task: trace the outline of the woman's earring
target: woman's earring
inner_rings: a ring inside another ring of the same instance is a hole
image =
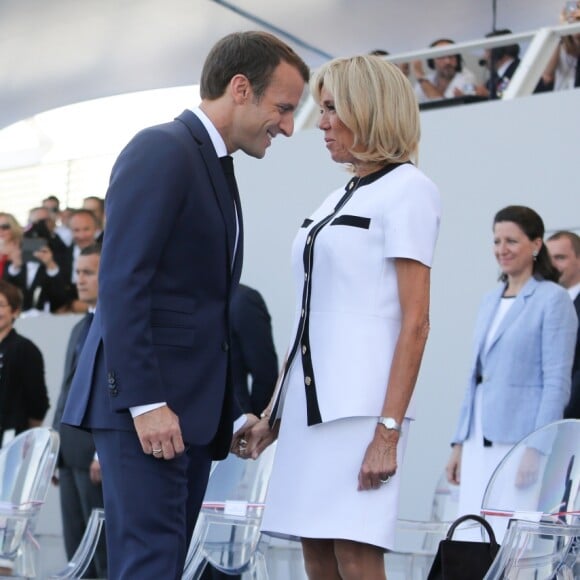
[[[532,257],[533,255],[533,260],[536,261],[538,255],[538,251],[533,251]]]

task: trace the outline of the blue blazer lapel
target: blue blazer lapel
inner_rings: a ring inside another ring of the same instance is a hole
[[[238,220],[240,229],[237,256],[241,255],[239,250],[242,242],[242,218],[239,200],[233,200],[222,168],[210,138],[205,128],[196,115],[189,110],[185,111],[175,119],[184,123],[199,146],[199,150],[208,172],[213,188],[226,228],[229,261],[227,274],[231,273],[234,262],[234,250],[236,235],[236,211],[233,206],[235,202],[238,213]],[[236,257],[236,262],[242,261]]]
[[[476,329],[475,340],[475,358],[473,368],[477,368],[477,359],[483,359],[485,354],[483,351],[485,344],[487,335],[505,288],[505,284],[501,284],[493,291],[489,294],[486,300],[482,305],[481,312],[479,316],[479,323]]]
[[[538,281],[532,277],[524,286],[515,299],[514,303],[508,311],[500,324],[494,337],[489,347],[488,351],[492,349],[497,342],[508,327],[520,316],[524,309],[528,298],[535,291]]]

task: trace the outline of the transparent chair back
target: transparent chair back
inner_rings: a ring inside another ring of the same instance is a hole
[[[0,558],[6,567],[13,567],[15,576],[35,577],[34,552],[36,548],[31,540],[34,533],[38,514],[47,494],[56,462],[59,445],[58,433],[50,428],[39,427],[25,431],[13,439],[7,446],[0,449]]]
[[[458,486],[450,484],[444,471],[436,483],[432,499],[430,519],[423,521],[398,518],[397,523],[395,541],[395,549],[387,554],[386,562],[389,580],[424,580],[430,568],[440,541],[444,539],[450,526],[457,516],[458,504]]]
[[[257,460],[243,460],[232,454],[217,464],[211,475],[200,514],[188,552],[183,579],[188,580],[199,578],[207,562],[217,569],[227,574],[238,574],[249,570],[254,577],[267,577],[263,553],[260,547],[261,536],[260,529],[266,493],[272,467],[276,444],[274,443],[264,451]]]
[[[555,422],[537,430],[523,439],[511,449],[495,470],[487,486],[482,503],[481,513],[492,525],[500,544],[510,518],[538,521],[572,523],[580,508],[580,420],[569,419]]]
[[[94,508],[91,513],[84,533],[80,544],[65,568],[49,575],[47,580],[76,580],[81,578],[89,566],[93,558],[102,530],[105,519],[105,513],[103,508]]]
[[[572,580],[580,577],[580,568],[578,561],[580,546],[580,517],[575,523],[549,522],[534,522],[511,519],[501,547],[484,580],[527,580],[535,579]]]

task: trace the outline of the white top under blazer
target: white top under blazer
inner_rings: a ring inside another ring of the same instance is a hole
[[[293,245],[292,256],[297,297],[297,309],[289,354],[272,418],[281,417],[286,380],[294,356],[302,356],[309,425],[347,417],[380,415],[387,387],[392,359],[401,327],[401,314],[394,258],[409,258],[431,267],[440,221],[440,197],[437,187],[411,163],[390,166],[365,178],[353,178],[345,190],[334,191],[300,228]],[[413,418],[412,403],[406,416]]]

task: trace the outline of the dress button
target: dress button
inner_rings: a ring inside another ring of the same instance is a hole
[[[228,352],[230,347],[228,342],[227,341],[223,341],[221,347],[224,352]]]
[[[305,315],[305,311],[303,308],[301,312],[301,317],[304,317]]]
[[[302,345],[302,354],[306,354],[307,350],[307,349],[306,345]]]
[[[306,376],[304,380],[306,386],[310,386],[311,382],[312,382],[311,377],[307,376]]]
[[[308,246],[311,242],[311,236],[308,236],[306,242],[306,243]]]
[[[308,273],[305,273],[304,275],[304,279],[307,280],[308,278]]]

